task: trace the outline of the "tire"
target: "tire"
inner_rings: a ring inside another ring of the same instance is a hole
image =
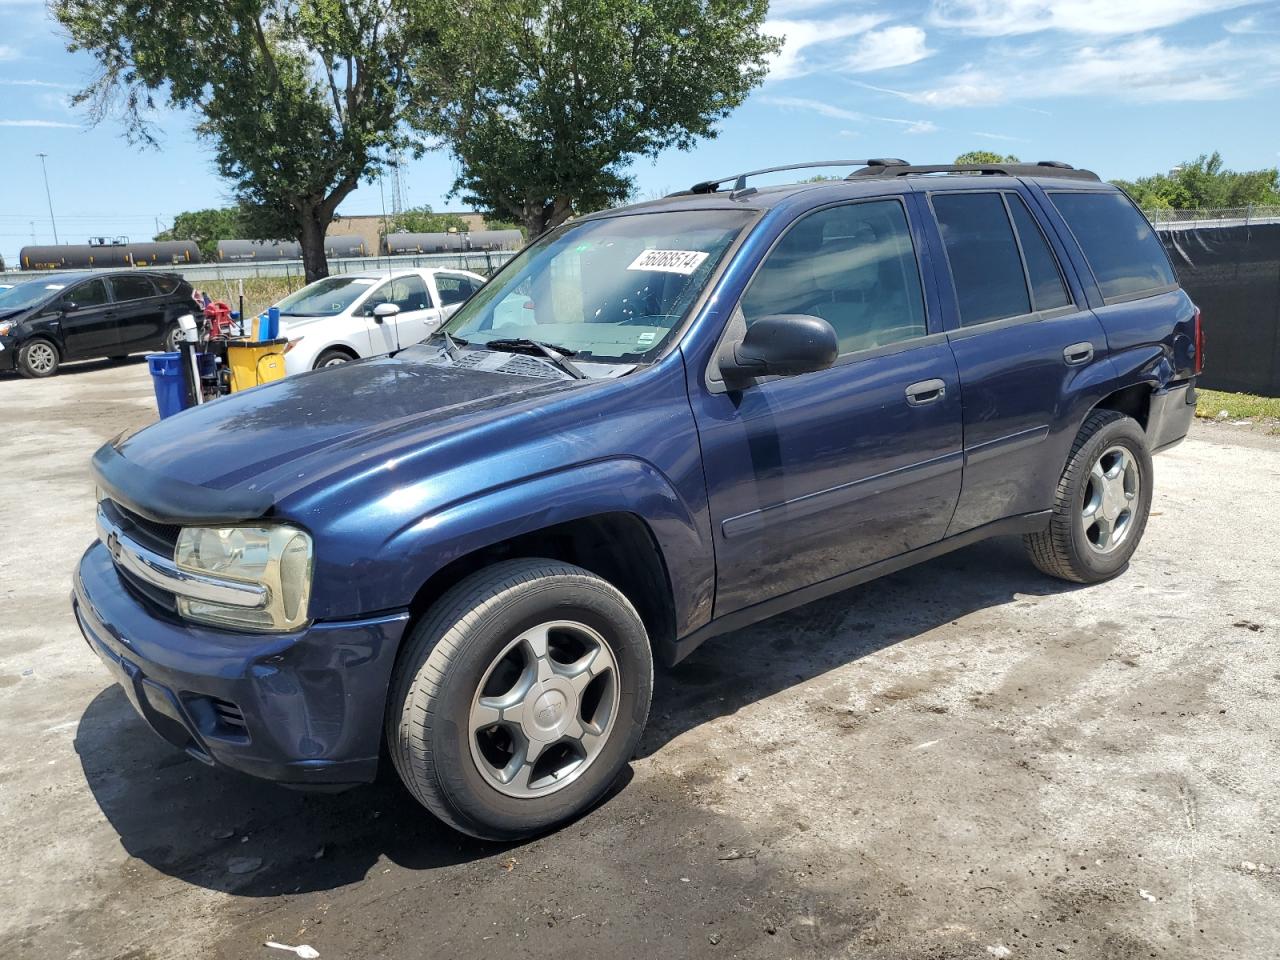
[[[352,361],[354,358],[348,353],[340,349],[334,348],[330,348],[321,352],[313,365],[313,369],[321,369],[326,367],[335,366]]]
[[[166,332],[162,344],[162,351],[171,353],[179,351],[182,338],[182,332],[180,326],[174,323]]]
[[[601,799],[635,753],[648,716],[653,684],[653,664],[648,636],[638,614],[624,595],[606,581],[579,567],[545,558],[503,561],[469,576],[444,594],[413,628],[402,651],[392,680],[387,719],[387,740],[394,765],[409,791],[437,817],[460,832],[484,839],[512,840],[538,834],[575,818]],[[537,636],[548,636],[546,663],[529,657]],[[586,673],[595,679],[582,680],[580,701],[558,693]],[[520,763],[536,740],[546,744],[534,764]],[[507,783],[500,782],[499,766],[517,771]],[[487,703],[513,702],[519,705],[495,711]],[[504,694],[509,681],[528,693]],[[508,720],[515,708],[524,719]]]
[[[1149,516],[1153,487],[1153,466],[1143,429],[1135,420],[1116,411],[1097,410],[1088,417],[1078,433],[1058,486],[1049,528],[1023,537],[1031,561],[1045,574],[1076,583],[1098,583],[1114,577],[1124,569],[1141,540]]]
[[[55,344],[46,339],[31,339],[19,349],[17,357],[17,367],[22,376],[29,378],[44,378],[52,376],[57,373],[60,363],[60,354]]]

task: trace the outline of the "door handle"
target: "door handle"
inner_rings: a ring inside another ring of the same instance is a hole
[[[932,379],[912,384],[906,388],[906,398],[909,405],[914,406],[921,406],[941,400],[945,395],[945,382],[941,379]]]
[[[1063,352],[1064,361],[1071,366],[1086,364],[1094,358],[1094,346],[1088,341],[1067,346]]]

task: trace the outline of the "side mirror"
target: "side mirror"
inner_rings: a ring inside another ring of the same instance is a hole
[[[400,312],[400,308],[395,304],[383,302],[375,306],[372,312],[375,322],[382,323],[385,319],[396,316]]]
[[[722,350],[718,366],[727,381],[739,381],[769,375],[789,376],[820,370],[831,366],[837,358],[839,350],[837,335],[829,323],[818,317],[799,314],[784,314],[761,317],[749,326],[742,340]]]
[[[78,309],[77,304],[73,301],[69,300],[61,301],[57,309],[57,313],[64,314],[72,312]]]

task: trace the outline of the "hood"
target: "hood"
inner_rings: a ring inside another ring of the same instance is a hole
[[[214,489],[270,490],[277,499],[331,471],[356,469],[407,445],[420,445],[474,423],[505,415],[517,404],[532,403],[591,381],[548,380],[423,363],[424,351],[413,351],[390,357],[353,363],[295,376],[220,399],[160,421],[117,444],[124,459],[151,473]]]

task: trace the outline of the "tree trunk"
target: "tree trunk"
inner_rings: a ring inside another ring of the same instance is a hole
[[[327,260],[325,250],[325,237],[327,225],[327,218],[323,218],[314,206],[304,205],[301,216],[300,244],[306,282],[310,283],[329,275]]]

